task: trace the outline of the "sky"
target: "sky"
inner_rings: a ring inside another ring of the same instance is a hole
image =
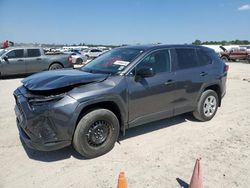
[[[9,40],[16,42],[28,42],[64,44],[82,43],[93,44],[111,44],[115,45],[124,44],[134,44],[138,43],[145,44],[152,43],[177,44],[190,43],[197,39],[202,41],[231,40],[239,39],[242,40],[250,40],[250,0],[76,0],[72,1],[68,0],[0,0],[0,41]]]

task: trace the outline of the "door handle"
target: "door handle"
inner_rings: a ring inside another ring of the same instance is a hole
[[[170,85],[174,83],[175,82],[171,79],[169,80],[163,84],[167,85]]]
[[[24,61],[22,59],[18,59],[20,60],[16,60],[19,61]]]
[[[43,60],[41,58],[37,58],[36,60]]]
[[[205,72],[201,72],[200,75],[201,76],[205,76],[209,74]]]

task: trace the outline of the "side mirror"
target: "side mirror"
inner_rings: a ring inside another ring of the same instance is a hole
[[[136,72],[136,80],[138,80],[138,78],[142,78],[151,77],[155,75],[153,69],[149,67],[141,67],[143,68],[139,68]]]
[[[5,55],[5,57],[4,55],[2,59],[5,59],[3,60],[8,61],[8,56]]]

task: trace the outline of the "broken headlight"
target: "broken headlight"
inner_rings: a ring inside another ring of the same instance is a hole
[[[33,106],[38,106],[47,104],[52,102],[56,102],[62,99],[65,95],[65,93],[57,95],[43,96],[35,96],[28,98],[29,104]]]

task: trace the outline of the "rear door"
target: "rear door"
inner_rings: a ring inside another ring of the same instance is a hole
[[[24,50],[22,49],[16,49],[9,51],[6,55],[8,58],[8,60],[3,62],[2,66],[3,70],[2,74],[5,75],[22,74],[26,73],[25,68],[24,54]]]
[[[26,54],[25,61],[26,59],[26,71],[27,73],[31,73],[38,72],[44,70],[44,65],[43,60],[44,62],[44,57],[42,56],[41,55],[40,49],[27,49]]]
[[[172,59],[174,59],[174,65],[176,80],[175,78],[176,90],[175,94],[177,98],[177,99],[174,103],[174,113],[175,115],[190,111],[191,111],[195,108],[196,104],[197,97],[204,81],[204,77],[207,77],[208,75],[207,69],[199,63],[195,48],[177,48],[173,51],[172,55]]]

